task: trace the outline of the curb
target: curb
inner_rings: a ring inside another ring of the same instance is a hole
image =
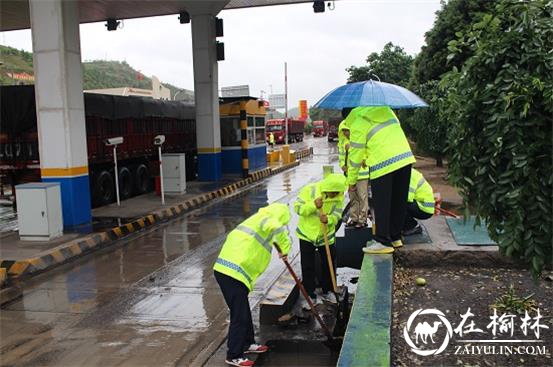
[[[7,272],[6,268],[0,268],[0,288],[3,288],[7,281]]]
[[[357,289],[339,357],[336,366],[341,367],[357,366],[359,365],[389,367],[391,362],[392,294],[393,270],[394,266],[392,253],[382,255],[364,255],[359,277]]]
[[[44,270],[61,264],[71,259],[105,246],[112,242],[123,238],[135,232],[140,231],[157,223],[163,222],[178,216],[192,209],[196,209],[203,204],[215,199],[227,196],[234,193],[239,189],[255,182],[297,166],[301,163],[297,160],[292,163],[275,168],[267,168],[254,172],[247,178],[213,191],[196,196],[176,205],[156,211],[134,221],[120,226],[63,244],[45,252],[33,258],[15,261],[0,260],[1,267],[0,272],[7,269],[8,277],[17,278]],[[313,153],[311,148],[298,151],[302,157],[306,157]]]
[[[22,296],[23,293],[21,288],[16,286],[12,286],[6,288],[0,289],[0,306],[2,306],[7,303],[11,302],[18,298]]]

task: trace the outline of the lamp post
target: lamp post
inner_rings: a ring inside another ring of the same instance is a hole
[[[285,144],[288,145],[288,103],[287,84],[287,62],[285,62],[284,65],[284,69],[285,89]]]
[[[162,146],[165,141],[165,135],[157,135],[154,139],[154,145],[158,146],[159,163],[160,175],[160,179],[161,199],[162,205],[165,205],[164,190],[163,170],[162,165],[162,149],[161,151]]]
[[[118,176],[117,151],[117,146],[123,143],[124,140],[123,137],[113,137],[115,138],[110,138],[105,140],[104,142],[106,146],[113,146],[114,168],[115,166],[115,181],[116,193],[117,205],[120,206],[120,202],[119,185]]]

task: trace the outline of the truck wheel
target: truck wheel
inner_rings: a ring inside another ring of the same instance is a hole
[[[94,185],[93,194],[94,202],[99,206],[106,205],[113,202],[115,193],[114,180],[112,175],[107,171],[101,171],[96,180]]]
[[[144,194],[150,190],[150,175],[148,167],[144,164],[140,164],[136,170],[134,182],[135,190],[135,194]]]
[[[132,190],[133,186],[132,177],[130,170],[126,167],[122,167],[119,171],[119,178],[118,176],[119,184],[119,191],[120,197],[121,199],[125,199],[129,198],[132,194]]]

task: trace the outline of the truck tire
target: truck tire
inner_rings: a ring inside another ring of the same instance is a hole
[[[107,171],[101,171],[96,178],[95,183],[93,189],[93,199],[95,203],[95,206],[101,206],[106,205],[114,201],[115,193],[114,180],[112,175]]]
[[[119,193],[121,199],[125,199],[129,198],[132,194],[133,188],[133,181],[132,176],[130,170],[126,167],[122,167],[119,171],[119,177],[118,175],[119,185]]]
[[[138,195],[146,193],[150,190],[150,173],[148,167],[144,164],[140,164],[137,168],[135,172],[134,181],[134,192]]]

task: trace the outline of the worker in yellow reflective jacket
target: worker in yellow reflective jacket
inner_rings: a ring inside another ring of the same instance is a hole
[[[406,216],[403,229],[403,235],[406,236],[422,233],[422,229],[416,219],[423,220],[429,219],[433,216],[435,203],[433,190],[431,186],[419,171],[413,168],[411,172]]]
[[[369,253],[392,253],[394,249],[403,245],[401,241],[401,233],[404,224],[411,170],[411,165],[415,163],[415,159],[398,119],[392,110],[386,106],[376,107],[357,107],[351,111],[346,119],[351,131],[348,173],[348,181],[350,192],[355,191],[364,158],[369,169],[375,216],[375,228],[374,241],[369,241],[363,251]]]
[[[273,133],[271,131],[269,134],[269,143],[271,147],[272,150],[274,150],[275,142],[275,138]]]
[[[245,354],[267,352],[268,346],[255,343],[253,325],[248,298],[248,293],[253,290],[256,280],[266,269],[270,262],[273,243],[278,243],[284,257],[290,252],[291,244],[287,224],[290,219],[290,213],[287,204],[275,203],[261,209],[236,227],[227,237],[214,266],[214,275],[220,287],[226,302],[230,310],[230,322],[228,335],[226,363],[233,366],[248,367],[254,365],[253,361],[246,358]]]
[[[369,170],[366,164],[366,156],[362,163],[362,167],[358,174],[358,179],[356,183],[356,190],[349,193],[351,205],[349,212],[349,220],[346,224],[346,227],[354,227],[358,229],[367,227],[367,220],[369,208],[368,202]],[[338,130],[338,139],[339,163],[343,172],[347,175],[349,157],[350,141],[350,129],[345,120],[340,123]],[[345,118],[350,109],[344,109],[343,113]]]
[[[300,192],[294,204],[294,210],[299,216],[298,226],[295,232],[299,238],[300,246],[302,277],[302,283],[315,304],[319,301],[315,292],[316,280],[316,262],[320,257],[321,265],[322,279],[318,279],[323,292],[322,299],[335,304],[335,298],[331,295],[332,283],[325,246],[323,229],[326,228],[332,260],[335,266],[336,251],[334,245],[335,239],[335,227],[341,219],[344,196],[346,188],[346,178],[341,174],[334,173],[328,175],[321,181],[307,185]],[[302,301],[302,308],[309,309],[306,299]]]

